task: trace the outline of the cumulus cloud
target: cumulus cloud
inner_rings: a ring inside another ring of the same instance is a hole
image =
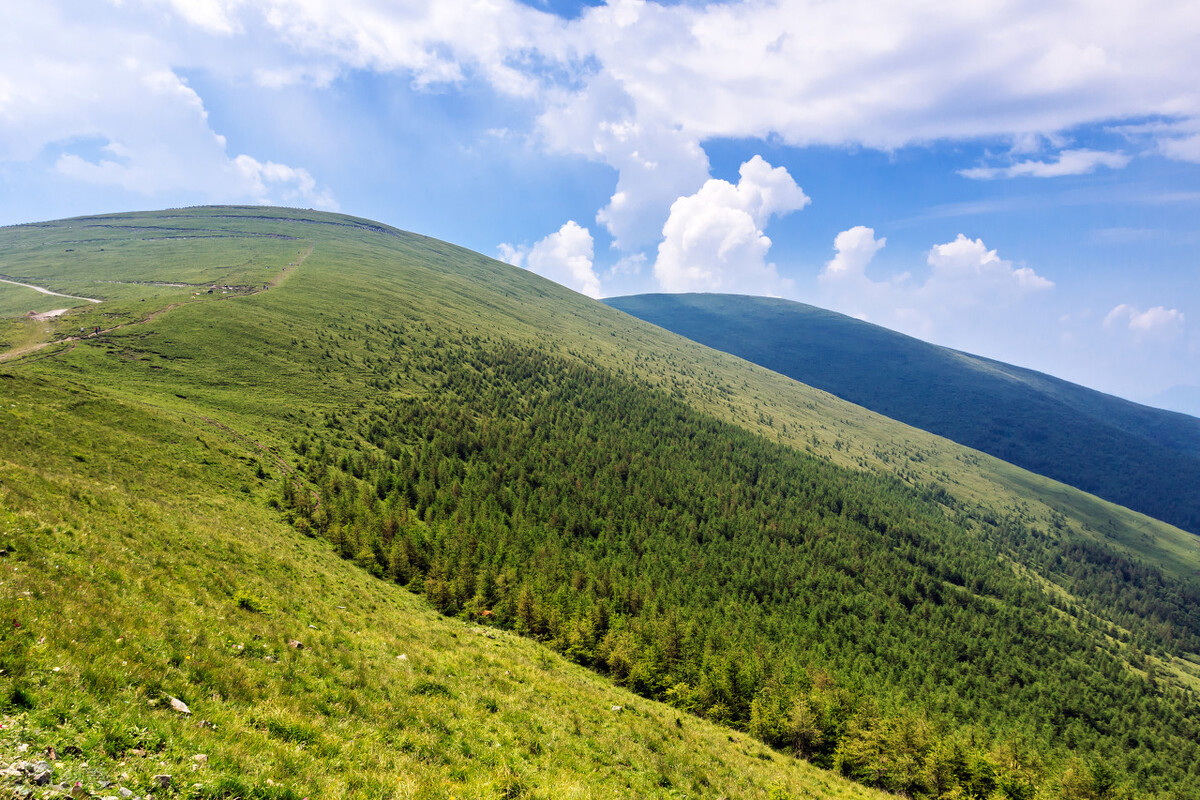
[[[763,294],[780,294],[791,285],[778,275],[775,265],[766,260],[772,242],[763,232],[769,218],[804,208],[811,201],[783,167],[773,167],[758,155],[741,165],[739,183],[735,185],[721,179],[710,179],[693,195],[678,198],[671,206],[669,218],[663,228],[654,273],[662,289],[671,292],[702,291],[734,291]]]
[[[987,248],[980,239],[971,239],[960,233],[953,241],[932,246],[927,256],[928,274],[922,282],[916,282],[908,271],[883,279],[875,279],[867,274],[867,268],[886,243],[886,238],[876,238],[874,229],[857,226],[841,233],[833,240],[836,254],[825,266],[818,279],[818,302],[832,309],[926,339],[949,340],[966,328],[984,324],[987,318],[1004,313],[1022,298],[1052,289],[1054,284],[1028,267],[1017,267]]]
[[[547,236],[530,247],[518,247],[505,242],[498,247],[500,259],[515,266],[522,267],[591,297],[599,297],[601,292],[600,281],[593,268],[594,240],[589,230],[570,219],[558,231]]]
[[[1071,2],[1035,5],[1007,2],[959,4],[951,9],[934,0],[880,5],[876,0],[680,3],[615,0],[586,9],[571,22],[516,0],[417,0],[388,4],[373,0],[141,0],[171,10],[199,31],[235,39],[239,30],[265,27],[291,52],[290,62],[254,68],[258,80],[269,86],[309,80],[327,84],[339,69],[405,73],[416,87],[437,87],[481,78],[501,93],[531,101],[545,147],[601,161],[617,171],[616,188],[596,219],[626,252],[652,244],[673,202],[709,177],[702,144],[716,138],[765,138],[796,146],[858,144],[885,150],[933,140],[1000,136],[1035,141],[1082,124],[1160,115],[1193,124],[1200,118],[1200,96],[1194,91],[1195,53],[1200,17],[1193,4],[1167,0],[1108,4],[1101,10]],[[975,178],[1064,175],[1123,166],[1124,154],[1067,149],[1054,159],[981,166],[964,172]],[[1200,161],[1200,136],[1163,134],[1153,145],[1170,158]]]
[[[1027,267],[1014,268],[1012,262],[999,258],[995,250],[988,250],[981,239],[972,240],[960,233],[953,242],[936,245],[932,248],[926,261],[932,270],[926,289],[935,288],[940,292],[947,291],[943,287],[962,287],[972,293],[1001,291],[1020,294],[1030,291],[1038,291],[1053,288],[1054,284]]]
[[[1129,331],[1138,342],[1148,339],[1166,339],[1173,338],[1182,333],[1185,321],[1185,315],[1177,309],[1168,309],[1163,306],[1157,306],[1143,311],[1133,305],[1119,304],[1106,315],[1103,324],[1106,329],[1116,331]]]
[[[1131,157],[1121,152],[1110,152],[1085,149],[1060,151],[1056,160],[1050,161],[1026,160],[1004,167],[978,167],[960,170],[959,174],[970,179],[984,179],[1026,177],[1046,178],[1087,174],[1094,172],[1098,166],[1117,170],[1123,168],[1130,162]]]
[[[60,176],[85,183],[115,187],[147,196],[170,194],[195,200],[234,202],[284,202],[330,208],[336,205],[328,190],[320,189],[308,171],[274,162],[261,163],[247,155],[230,157],[225,138],[211,128],[201,96],[168,63],[172,53],[160,41],[116,24],[95,9],[75,15],[62,14],[53,3],[16,2],[0,6],[0,74],[22,74],[19,82],[0,82],[0,162],[29,162],[48,152],[54,154],[53,169]],[[209,23],[205,28],[217,28],[225,7],[214,3],[194,7]]]
[[[69,7],[61,0],[12,0],[0,8],[0,75],[34,75],[32,82],[0,79],[0,152],[33,151],[75,137],[98,137],[124,148],[124,155],[88,165],[69,158],[60,165],[64,173],[143,186],[151,177],[125,170],[148,146],[114,127],[117,117],[154,129],[158,120],[109,96],[123,91],[117,53],[140,59],[147,68],[170,69],[173,62],[270,87],[329,84],[336,76],[362,70],[405,75],[419,90],[482,81],[501,94],[527,101],[545,147],[601,161],[616,170],[616,187],[596,218],[623,251],[635,251],[656,241],[672,203],[710,177],[702,143],[719,138],[770,138],[788,146],[858,144],[884,149],[941,139],[1004,136],[1031,141],[1089,122],[1159,116],[1184,127],[1148,133],[1156,150],[1173,159],[1200,161],[1200,96],[1194,91],[1195,49],[1200,17],[1193,4],[1168,0],[1111,4],[1100,13],[1072,2],[1036,5],[1004,1],[948,7],[932,0],[881,5],[874,0],[682,3],[611,0],[568,20],[516,0],[408,0],[402,3],[358,0],[146,0]],[[980,166],[963,172],[975,178],[1064,175],[1123,166],[1127,154],[1065,149],[1055,159]],[[188,178],[238,178],[230,157],[221,170],[192,153],[182,159],[198,165]]]
[[[876,239],[872,228],[857,226],[837,234],[834,245],[837,255],[827,263],[821,276],[822,280],[842,280],[865,277],[865,269],[877,252],[886,245],[886,238]]]

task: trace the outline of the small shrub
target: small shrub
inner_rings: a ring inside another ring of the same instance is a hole
[[[19,685],[14,685],[8,694],[5,710],[31,710],[35,707],[36,703],[34,696],[23,686]]]
[[[413,695],[424,696],[439,696],[451,698],[453,695],[450,689],[443,684],[423,679],[415,683],[411,691]]]
[[[235,594],[234,600],[236,605],[242,609],[254,613],[263,613],[268,609],[264,598],[254,596],[244,591],[240,591]]]

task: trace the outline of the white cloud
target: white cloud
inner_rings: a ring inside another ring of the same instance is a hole
[[[1129,331],[1138,342],[1148,339],[1171,339],[1182,333],[1185,321],[1185,315],[1177,309],[1168,309],[1163,306],[1157,306],[1143,311],[1129,304],[1120,304],[1112,309],[1105,317],[1103,324],[1106,329]]]
[[[233,15],[235,7],[241,4],[235,0],[167,0],[172,9],[189,23],[209,32],[219,34],[233,34],[241,29]]]
[[[783,167],[774,168],[758,155],[741,165],[739,182],[736,186],[724,180],[710,179],[695,194],[679,198],[672,204],[653,271],[662,289],[671,292],[702,291],[731,291],[760,294],[781,294],[791,283],[781,279],[774,265],[765,260],[772,242],[762,231],[771,217],[801,209],[811,201]]]
[[[547,236],[530,247],[520,247],[505,243],[498,246],[500,259],[515,266],[522,267],[591,297],[599,297],[601,292],[600,281],[593,268],[593,238],[589,230],[569,219],[558,231]]]
[[[1193,163],[1200,163],[1200,117],[1192,116],[1165,121],[1158,121],[1147,123],[1112,126],[1111,131],[1121,134],[1134,141],[1149,141],[1155,151],[1169,159]]]
[[[1009,0],[948,6],[939,0],[879,5],[875,0],[796,0],[664,4],[639,0],[612,0],[568,21],[515,0],[142,0],[69,7],[61,0],[10,0],[0,11],[0,75],[35,75],[31,82],[0,81],[0,159],[22,146],[24,154],[73,137],[98,137],[123,147],[134,162],[146,146],[128,132],[112,130],[118,117],[137,122],[166,139],[153,116],[110,97],[122,93],[116,53],[130,53],[159,70],[184,65],[229,77],[240,75],[263,86],[329,85],[337,75],[359,70],[407,75],[416,87],[434,88],[481,79],[504,95],[527,100],[547,148],[603,161],[617,171],[616,188],[597,218],[622,250],[635,251],[655,242],[672,202],[702,184],[709,174],[702,143],[719,138],[766,138],[796,146],[857,144],[884,149],[941,139],[1012,136],[1016,153],[1075,125],[1158,115],[1193,129],[1154,133],[1154,146],[1167,157],[1200,161],[1200,96],[1194,89],[1200,6],[1169,0],[1094,5],[1076,0],[1032,6]],[[1068,149],[1055,158],[965,170],[972,177],[1079,175],[1102,166],[1120,168],[1129,155]],[[124,174],[118,158],[88,166],[67,159],[63,171],[143,186],[151,178]],[[237,175],[226,169],[197,168],[190,177]]]
[[[90,184],[115,187],[146,196],[170,195],[173,202],[284,202],[329,208],[336,205],[327,189],[319,189],[308,171],[271,162],[261,164],[249,156],[230,157],[225,139],[211,128],[202,98],[169,64],[173,53],[168,45],[141,32],[124,15],[135,15],[136,8],[92,8],[80,13],[63,14],[54,3],[17,2],[0,6],[0,74],[22,76],[20,81],[0,81],[0,162],[29,162],[48,154],[57,175]],[[224,6],[212,3],[196,7],[193,23],[211,30],[237,30],[233,22],[221,23]]]
[[[305,204],[324,209],[337,209],[337,203],[327,190],[319,190],[314,179],[307,170],[273,162],[262,163],[247,155],[240,155],[234,159],[235,166],[248,183],[251,192],[259,203],[276,202],[275,198],[289,205]]]
[[[616,189],[597,217],[622,250],[633,251],[653,242],[672,202],[709,177],[701,143],[718,138],[772,138],[786,145],[861,145],[884,149],[936,140],[1012,136],[1015,152],[1081,124],[1160,115],[1193,123],[1200,118],[1200,96],[1194,89],[1200,6],[1175,0],[1101,4],[1071,0],[1032,6],[1012,0],[951,5],[935,0],[880,5],[876,0],[794,0],[667,4],[637,0],[609,0],[570,22],[515,0],[408,0],[399,4],[374,0],[201,0],[142,0],[173,9],[198,30],[219,35],[264,25],[290,53],[290,62],[257,68],[257,80],[273,86],[306,79],[327,84],[337,69],[404,73],[419,87],[434,87],[481,78],[501,93],[530,100],[546,147],[605,162],[618,172]],[[967,171],[973,177],[1077,175],[1100,167],[1119,168],[1124,154],[1069,149],[1050,161],[1031,160]],[[1155,146],[1168,157],[1200,161],[1200,137],[1165,135]]]
[[[1003,318],[1023,298],[1050,290],[1054,284],[1027,267],[1016,267],[979,241],[960,234],[953,241],[931,247],[927,257],[928,275],[918,284],[907,271],[884,279],[874,279],[865,272],[887,239],[876,239],[873,229],[858,225],[839,234],[833,243],[837,253],[825,266],[817,281],[818,304],[922,338],[964,346],[963,334],[970,329],[986,330],[990,323],[1011,321]]]
[[[873,229],[862,226],[857,226],[836,235],[834,246],[838,255],[827,263],[821,277],[826,280],[842,280],[852,277],[865,277],[865,269],[877,252],[885,246],[886,238],[875,239]]]
[[[935,288],[939,294],[946,292],[945,287],[959,287],[964,292],[958,296],[965,298],[970,294],[997,291],[1020,294],[1030,291],[1039,291],[1053,288],[1054,284],[1027,267],[1014,268],[1011,262],[999,258],[995,250],[988,250],[981,239],[972,240],[960,233],[953,242],[936,245],[930,251],[927,262],[932,269],[926,289]]]
[[[971,179],[983,179],[1025,177],[1045,178],[1087,174],[1094,172],[1096,168],[1101,166],[1113,169],[1123,169],[1130,161],[1132,157],[1120,152],[1109,152],[1086,149],[1060,151],[1056,160],[1048,161],[1026,160],[1004,167],[978,167],[960,170],[959,174]]]

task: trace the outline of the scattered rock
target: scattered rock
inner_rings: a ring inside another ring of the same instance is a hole
[[[133,792],[129,789],[125,787],[120,787],[118,790],[119,797],[127,799],[133,797]]]
[[[132,755],[143,757],[147,756],[147,752],[144,748],[135,748],[129,751],[128,752]]]
[[[58,755],[56,750],[54,746],[50,745],[45,748],[45,752],[46,756],[49,761],[53,761],[58,760]]]
[[[304,645],[300,641],[292,639],[288,641],[287,645],[293,649],[303,649]]]
[[[182,701],[177,698],[170,696],[168,696],[172,709],[183,714],[188,715],[192,714],[189,707]]]
[[[612,705],[611,710],[614,712],[619,713],[623,711],[623,706],[619,705]]]
[[[154,784],[160,788],[170,788],[172,780],[172,776],[168,774],[159,774],[153,776],[151,780]]]
[[[199,764],[206,764],[208,760],[208,756],[205,754],[196,754],[193,758],[194,761]]]

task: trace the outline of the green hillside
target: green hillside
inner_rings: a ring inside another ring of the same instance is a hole
[[[792,301],[747,296],[700,294],[692,295],[646,295],[607,299],[609,305],[709,346],[746,359],[857,404],[1200,534],[1200,419],[1133,403],[1036,372],[933,345],[850,317]]]
[[[346,216],[263,208],[205,208],[69,220],[0,230],[0,273],[60,293],[103,300],[42,321],[12,315],[0,330],[0,543],[6,583],[0,643],[0,761],[56,747],[58,776],[148,787],[155,774],[172,773],[174,789],[197,796],[696,796],[867,797],[873,787],[920,797],[1200,797],[1196,688],[1200,685],[1200,551],[1195,537],[649,326],[527,273],[438,241]]]

